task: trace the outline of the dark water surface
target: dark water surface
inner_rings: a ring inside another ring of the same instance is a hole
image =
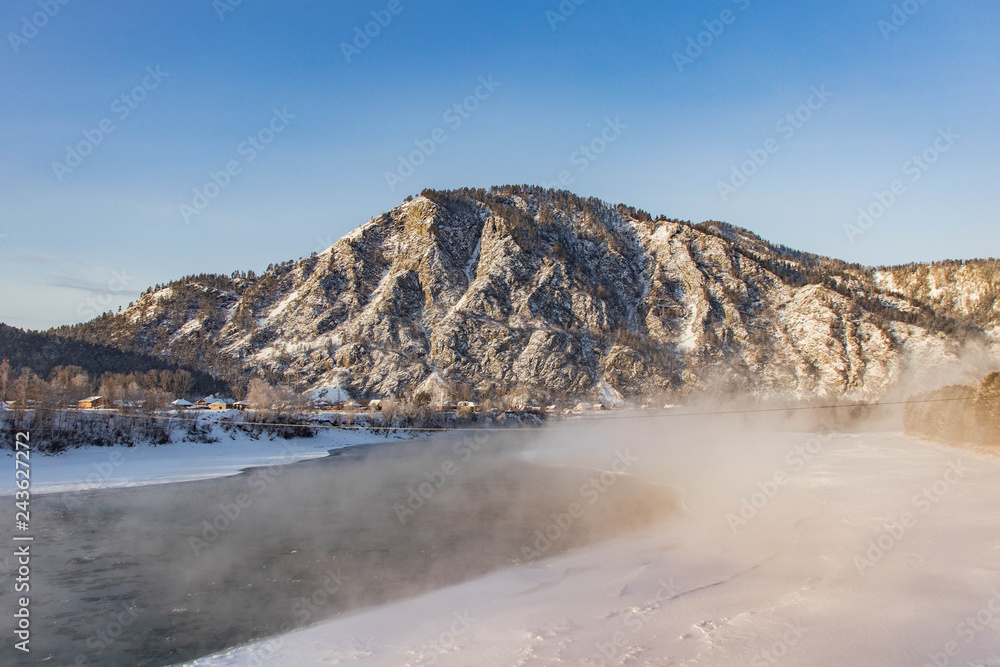
[[[631,477],[577,468],[534,465],[517,456],[525,441],[538,436],[523,433],[441,437],[422,441],[365,446],[334,452],[330,457],[212,480],[124,489],[43,495],[32,500],[32,651],[29,656],[12,648],[13,579],[4,582],[0,591],[5,633],[0,652],[1,665],[170,665],[365,607],[415,595],[530,560],[545,558],[651,524],[676,509],[676,499],[669,490]],[[12,526],[14,499],[4,496],[0,521]]]

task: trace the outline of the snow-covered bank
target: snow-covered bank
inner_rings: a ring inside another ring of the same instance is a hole
[[[265,436],[255,439],[243,434],[237,434],[235,439],[225,432],[216,433],[220,440],[214,443],[178,442],[155,446],[151,445],[79,448],[48,456],[37,454],[31,459],[32,490],[34,494],[167,483],[222,477],[235,474],[248,467],[288,464],[304,460],[326,456],[329,450],[387,440],[383,436],[360,430],[319,429],[315,438],[278,439],[270,440]],[[13,474],[0,477],[0,495],[12,495],[15,490]],[[12,459],[13,453],[4,451],[4,460]],[[9,469],[13,471],[13,463],[9,462]]]
[[[803,433],[718,433],[666,436],[667,426],[658,431],[650,427],[642,438],[608,429],[583,438],[576,434],[557,435],[534,454],[538,460],[559,460],[565,451],[583,452],[596,465],[608,466],[610,450],[637,457],[641,476],[684,487],[688,512],[640,535],[512,569],[410,600],[367,611],[188,663],[199,666],[356,664],[363,665],[667,665],[959,665],[1000,667],[1000,460],[888,433],[819,437]]]

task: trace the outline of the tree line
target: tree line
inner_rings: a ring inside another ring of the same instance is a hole
[[[949,443],[970,443],[992,446],[1000,446],[1000,371],[988,375],[978,386],[955,385],[911,397],[904,410],[904,425],[907,433]]]

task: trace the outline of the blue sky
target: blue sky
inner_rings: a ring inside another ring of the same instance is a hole
[[[566,189],[694,222],[717,218],[752,230],[773,242],[871,265],[1000,255],[1000,187],[997,187],[998,109],[1000,109],[1000,7],[990,0],[802,3],[759,0],[668,3],[573,1],[478,3],[437,0],[269,2],[263,0],[8,0],[0,9],[0,322],[37,329],[88,318],[101,309],[126,304],[147,286],[199,271],[261,270],[270,263],[307,255],[422,189],[515,183],[551,184],[568,175]],[[398,171],[401,156],[432,146],[411,173]],[[367,25],[373,37],[343,51]],[[390,187],[385,173],[408,174]],[[875,214],[858,227],[859,208]],[[619,128],[599,141],[609,120]],[[589,158],[577,152],[582,145],[596,148]]]

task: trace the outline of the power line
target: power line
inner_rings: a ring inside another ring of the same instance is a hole
[[[847,404],[738,409],[692,412],[657,412],[641,414],[625,414],[609,416],[591,417],[603,421],[630,419],[649,419],[773,413],[900,406],[919,404],[967,401],[973,397],[958,397],[956,398],[922,399],[899,401],[869,402],[859,402]],[[199,418],[188,418],[176,416],[153,417],[169,421],[211,423],[244,427],[256,427],[313,428],[348,430],[440,432],[471,431],[506,431],[510,428],[470,427],[428,427],[373,425],[297,424],[274,422],[260,422],[221,420],[213,422]]]

